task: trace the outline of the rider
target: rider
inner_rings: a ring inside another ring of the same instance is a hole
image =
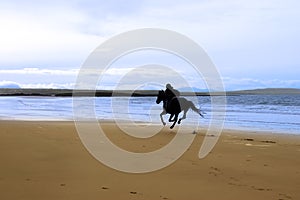
[[[169,105],[169,104],[173,98],[178,97],[180,96],[180,92],[172,87],[171,84],[167,83],[169,84],[166,84],[166,88],[165,93],[167,101],[167,106],[166,106],[168,109]]]

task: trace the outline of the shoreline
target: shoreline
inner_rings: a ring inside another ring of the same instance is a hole
[[[267,130],[258,130],[258,128],[250,129],[252,128],[234,127],[227,127],[222,129],[225,132],[238,132],[249,133],[265,135],[270,135],[274,134],[279,135],[300,135],[300,133],[291,131],[292,132],[285,131],[279,130],[281,131]],[[53,119],[6,119],[0,118],[0,124],[6,122],[11,123],[18,122],[23,123],[21,122],[30,123],[30,122],[37,123],[73,123],[75,126],[75,120],[73,119],[59,119],[61,120]],[[115,121],[106,119],[99,119],[98,122],[101,123],[106,123],[115,124]],[[149,122],[145,121],[136,121],[133,123],[140,124],[149,124]],[[201,130],[206,129],[209,127],[201,125],[199,127]],[[180,125],[176,124],[176,126],[182,126],[188,128],[190,124]],[[151,124],[151,126],[164,126],[160,123],[156,124]],[[124,120],[124,121],[120,123],[126,123],[130,122],[132,121],[128,121]],[[169,127],[171,125],[170,124],[165,126],[165,127]],[[81,122],[90,122],[84,120]]]
[[[297,97],[291,97],[290,101],[294,101],[295,105],[290,103],[285,107],[282,97],[271,98],[267,97],[267,105],[264,97],[256,97],[250,96],[244,97],[231,97],[226,112],[225,129],[246,130],[263,130],[268,132],[281,133],[300,134],[299,127],[300,114],[297,109],[299,102]],[[2,115],[0,119],[37,121],[41,120],[46,121],[73,121],[74,115],[74,111],[72,102],[72,98],[44,97],[24,97],[11,97],[1,99],[0,103],[2,106]],[[127,101],[129,102],[128,107],[128,113],[120,109],[116,111],[111,107],[113,103],[117,103],[110,97],[95,99],[95,106],[94,108],[96,117],[100,120],[109,120],[115,117],[122,119],[131,118],[138,121],[150,121],[150,111],[157,112],[155,116],[151,117],[158,124],[161,105],[156,105],[154,97],[139,97],[135,100],[130,100],[121,98],[122,105],[127,106]],[[191,100],[203,109],[208,115],[207,119],[202,119],[198,122],[205,126],[209,125],[211,117],[210,102],[209,97],[200,97],[197,101]],[[187,117],[191,119],[184,121],[183,125],[187,125],[193,123],[197,123],[198,119],[190,114],[195,112],[189,112]],[[272,105],[276,102],[282,102],[278,105]],[[91,117],[83,113],[83,117]],[[245,102],[245,104],[239,104],[239,102]]]

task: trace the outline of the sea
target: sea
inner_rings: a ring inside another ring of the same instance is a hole
[[[226,96],[226,109],[224,125],[224,129],[250,130],[265,131],[275,133],[300,134],[300,95],[236,95],[232,96]],[[72,97],[52,97],[30,96],[4,96],[0,98],[0,120],[14,120],[59,121],[70,121],[74,120],[74,109]],[[73,97],[76,98],[81,98],[82,102],[89,102],[84,100],[88,98],[93,98],[94,103],[93,108],[95,116],[98,120],[107,120],[112,121],[122,119],[137,122],[141,122],[157,124],[161,124],[159,115],[162,111],[162,104],[156,104],[156,97]],[[185,97],[193,102],[205,114],[203,119],[196,113],[191,110],[187,113],[187,118],[183,120],[180,126],[189,126],[189,124],[197,122],[199,126],[206,127],[211,123],[212,115],[211,96],[199,96],[197,97]],[[82,112],[82,118],[90,118],[87,113]],[[163,120],[168,121],[167,114]],[[80,109],[84,109],[84,104]]]

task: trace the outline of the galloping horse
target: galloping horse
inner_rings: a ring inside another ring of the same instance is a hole
[[[202,117],[204,117],[201,112],[200,109],[197,109],[193,102],[186,99],[182,97],[174,97],[168,102],[167,103],[167,98],[164,91],[162,90],[160,90],[157,97],[156,102],[158,105],[162,100],[163,102],[163,110],[161,114],[160,115],[161,120],[164,126],[166,124],[163,119],[162,115],[169,114],[171,114],[169,118],[169,122],[173,122],[172,126],[170,128],[172,129],[175,125],[178,119],[178,116],[180,112],[184,111],[183,117],[179,119],[178,124],[180,124],[182,120],[186,118],[186,114],[187,112],[190,108],[197,113]],[[171,118],[175,117],[174,118],[174,119]]]

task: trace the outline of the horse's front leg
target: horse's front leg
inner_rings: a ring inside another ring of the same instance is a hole
[[[178,124],[182,123],[181,122],[181,120],[186,119],[186,116],[187,110],[184,110],[184,112],[183,116],[179,119]]]
[[[170,130],[171,128],[172,130],[175,125],[178,119],[178,114],[175,114],[174,120],[172,121],[174,121],[171,127],[170,126]]]
[[[169,122],[173,122],[175,120],[173,119],[172,119],[174,115],[175,114],[171,114],[169,118]]]
[[[166,111],[164,110],[163,110],[160,115],[161,122],[162,122],[165,127],[166,124],[163,119],[162,115],[166,115]]]

